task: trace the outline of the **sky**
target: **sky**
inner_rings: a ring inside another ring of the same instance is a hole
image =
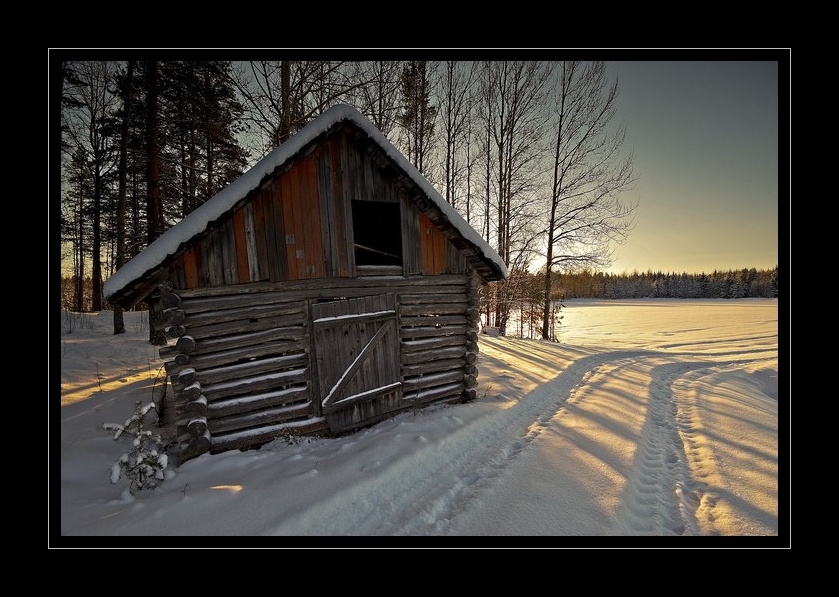
[[[790,548],[789,376],[779,383],[777,299],[620,301],[573,300],[565,303],[559,343],[479,335],[477,399],[465,404],[437,403],[338,438],[280,438],[255,450],[206,454],[168,469],[158,487],[131,495],[126,478],[111,483],[111,467],[129,447],[129,439],[114,440],[102,425],[126,422],[136,402],[150,401],[162,363],[149,339],[145,312],[125,312],[127,333],[114,336],[111,312],[52,316],[49,325],[60,336],[61,406],[49,403],[49,548],[172,547],[176,548],[253,547],[293,548],[418,547],[626,548],[635,547]]]
[[[620,88],[615,123],[626,127],[625,149],[635,153],[635,171],[641,177],[624,199],[639,202],[634,216],[636,225],[624,244],[615,246],[614,260],[608,271],[615,274],[652,271],[694,273],[755,268],[766,271],[789,261],[791,218],[784,218],[790,224],[779,226],[779,208],[790,214],[790,52],[786,50],[681,50],[611,51],[594,49],[591,57],[606,59],[609,79],[617,78]],[[382,55],[405,58],[402,51],[375,48],[359,57],[377,59]],[[434,50],[428,56],[439,59],[461,58],[459,51]],[[553,51],[525,54],[537,59],[563,57]],[[487,49],[486,58],[506,59],[506,55]],[[645,57],[639,61],[612,60],[612,57]],[[482,52],[471,50],[467,58],[480,58]],[[720,56],[720,61],[697,60],[711,55]]]
[[[788,62],[779,71],[778,52],[771,53],[775,61],[689,60],[607,61],[607,75],[620,84],[615,122],[626,127],[625,147],[635,152],[635,172],[641,176],[633,191],[625,197],[639,202],[635,214],[636,226],[624,245],[616,247],[611,273],[624,273],[652,271],[697,273],[753,268],[766,271],[789,260],[789,227],[779,228],[779,206],[789,214],[790,198],[790,86]],[[651,55],[668,57],[668,53],[662,50]],[[760,58],[761,52],[746,54]]]

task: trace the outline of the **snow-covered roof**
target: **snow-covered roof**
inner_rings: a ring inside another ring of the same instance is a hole
[[[184,243],[206,230],[209,225],[231,210],[237,202],[259,187],[263,180],[317,137],[342,121],[351,121],[380,146],[385,153],[418,185],[459,233],[482,254],[484,260],[489,261],[495,270],[503,276],[507,275],[506,265],[496,252],[433,187],[428,181],[388,140],[381,131],[351,105],[337,105],[330,108],[281,145],[273,150],[241,176],[174,225],[128,262],[106,281],[103,287],[103,296],[108,300],[127,286],[159,267],[168,257],[177,253]]]

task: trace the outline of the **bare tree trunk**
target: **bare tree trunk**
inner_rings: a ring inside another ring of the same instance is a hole
[[[121,129],[119,167],[119,185],[116,224],[117,242],[116,267],[117,270],[125,264],[126,256],[125,222],[126,210],[128,140],[132,107],[131,103],[133,80],[134,61],[128,61],[124,94],[124,114]],[[126,332],[122,307],[118,304],[113,304],[113,313],[114,334],[121,334]]]
[[[84,312],[84,262],[85,264],[84,254],[86,247],[84,240],[84,234],[83,217],[80,212],[78,227],[78,245],[77,249],[78,259],[78,265],[76,269],[76,289],[75,293],[76,305],[76,312]]]
[[[157,119],[159,84],[158,66],[156,61],[150,61],[148,72],[148,107],[146,137],[147,163],[147,220],[148,228],[147,235],[148,245],[162,234],[163,228],[162,208],[159,184],[159,153],[157,141]]]
[[[291,135],[292,116],[293,112],[291,96],[291,66],[289,61],[281,61],[281,119],[278,137],[278,145],[286,141]]]
[[[551,308],[550,298],[552,291],[552,287],[550,258],[551,251],[549,250],[548,264],[546,269],[544,291],[545,303],[545,307],[543,311],[542,332],[542,339],[550,339]]]
[[[92,310],[98,312],[102,310],[102,284],[101,229],[103,182],[101,171],[101,163],[95,163],[94,184],[93,211],[92,264],[92,288],[91,292]]]
[[[148,157],[147,168],[147,189],[148,239],[149,245],[163,233],[163,221],[159,182],[159,154],[157,144],[157,119],[159,86],[157,62],[151,61],[149,65],[148,88],[148,108],[146,136]],[[149,340],[154,345],[166,345],[166,338],[164,332],[155,325],[160,311],[153,308],[153,305],[149,304]]]
[[[553,178],[547,227],[546,274],[544,293],[546,309],[542,324],[542,339],[550,339],[551,324],[549,307],[552,299],[552,268],[559,264],[576,267],[607,266],[611,263],[611,243],[620,243],[635,226],[631,217],[636,205],[621,202],[620,194],[632,188],[637,177],[633,171],[633,156],[623,159],[620,152],[624,139],[623,128],[612,129],[608,126],[615,114],[615,104],[618,93],[618,83],[608,84],[605,75],[605,63],[562,62],[558,64],[555,103]]]
[[[66,110],[62,109],[63,145],[73,161],[72,176],[77,178],[79,205],[85,204],[90,215],[79,219],[79,228],[81,252],[80,265],[84,263],[85,245],[90,244],[92,270],[91,299],[89,304],[84,303],[85,268],[79,270],[79,287],[82,291],[78,301],[87,309],[102,310],[102,231],[103,202],[106,195],[107,178],[105,174],[114,165],[106,123],[112,114],[114,97],[110,89],[113,62],[105,61],[81,61],[72,65],[72,84],[62,97]]]

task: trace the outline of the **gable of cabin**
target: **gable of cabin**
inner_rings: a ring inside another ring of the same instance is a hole
[[[184,289],[207,288],[257,282],[275,282],[369,275],[434,275],[467,273],[467,264],[464,255],[431,220],[436,214],[423,212],[410,197],[418,194],[416,186],[388,162],[387,158],[351,127],[341,126],[338,131],[280,170],[251,197],[169,263],[164,276],[176,287]]]

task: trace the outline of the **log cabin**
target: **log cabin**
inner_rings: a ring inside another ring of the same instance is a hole
[[[220,192],[161,235],[104,283],[103,298],[128,310],[142,301],[149,305],[151,326],[165,331],[169,342],[159,350],[172,391],[158,410],[162,422],[167,422],[177,463],[203,454],[258,447],[284,434],[334,435],[350,432],[434,401],[469,401],[476,397],[480,286],[507,277],[504,261],[369,120],[349,105],[331,107]]]

